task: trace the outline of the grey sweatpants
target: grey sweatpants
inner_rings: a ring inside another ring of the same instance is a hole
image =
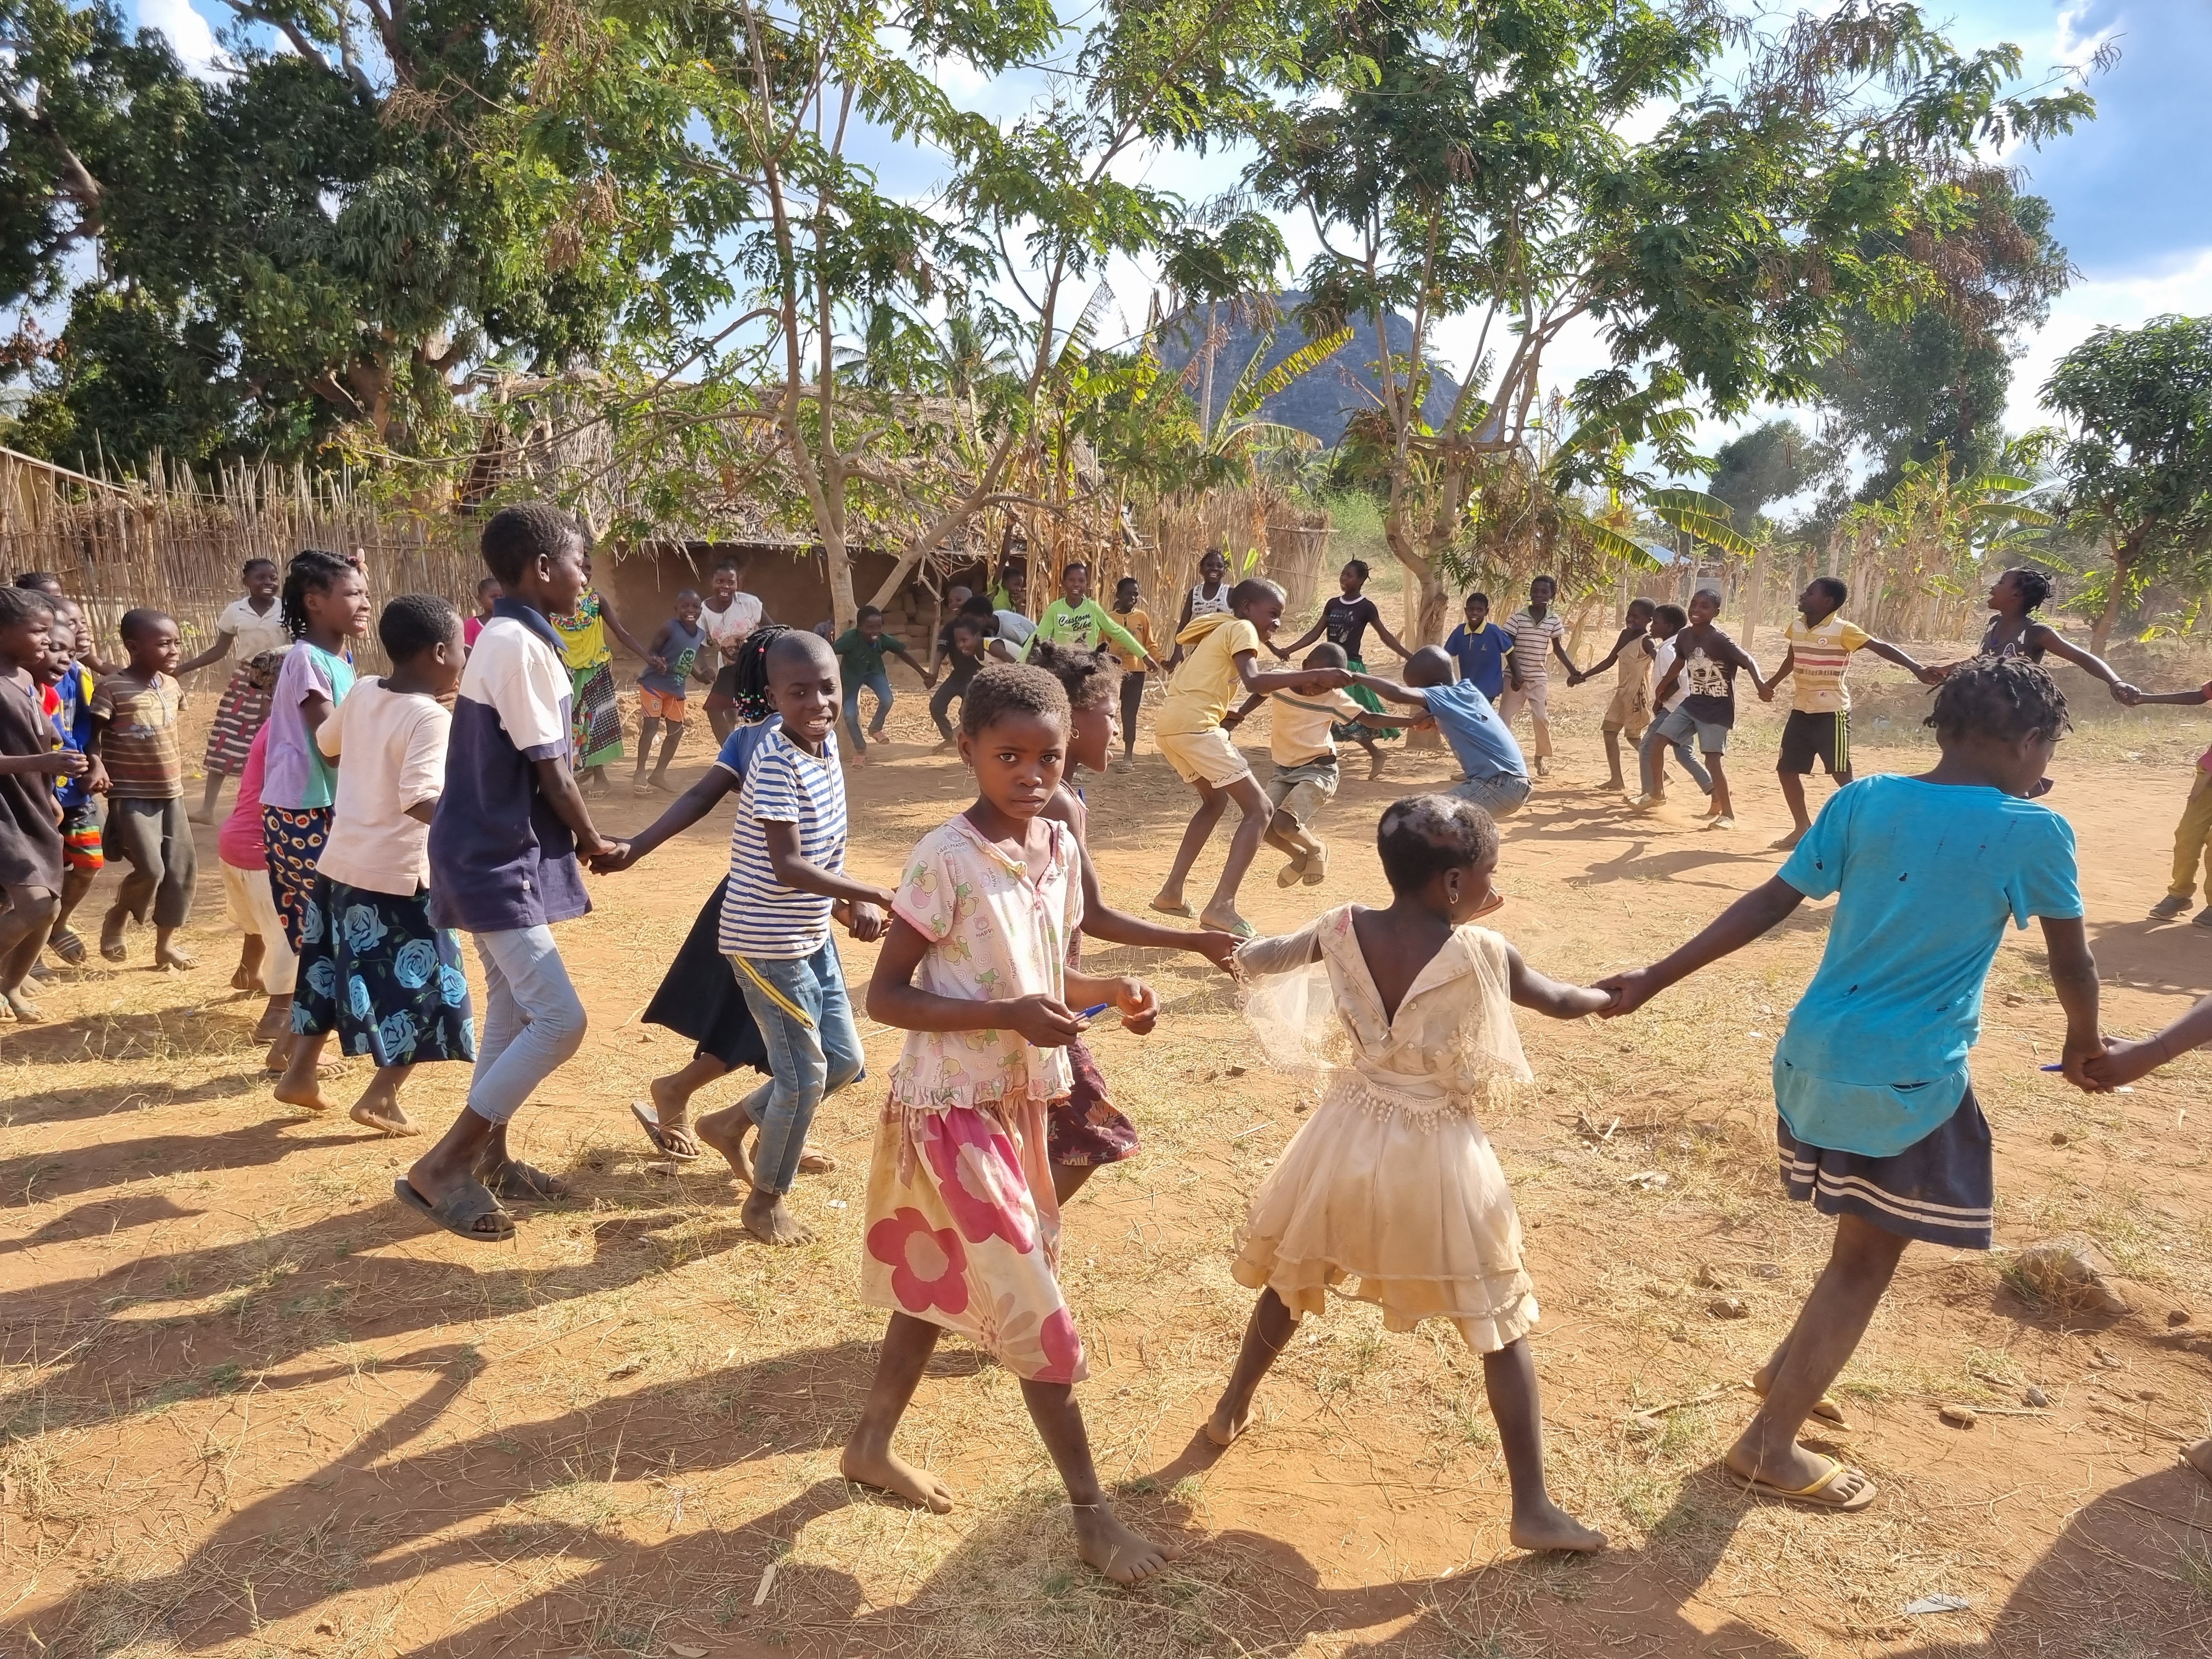
[[[117,902],[139,923],[151,922],[161,928],[181,927],[189,921],[196,885],[196,850],[184,799],[149,799],[110,797],[103,836],[103,851],[106,860],[127,861],[131,869],[121,882]]]

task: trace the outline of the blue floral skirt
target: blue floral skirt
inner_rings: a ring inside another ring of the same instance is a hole
[[[455,933],[430,924],[427,888],[406,897],[350,886],[318,876],[313,896],[302,909],[297,982],[292,1006],[293,1030],[307,1035],[337,1034],[343,1054],[372,1056],[378,1067],[452,1060],[473,1060],[477,1035]]]

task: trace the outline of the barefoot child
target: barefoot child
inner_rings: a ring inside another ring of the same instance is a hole
[[[702,818],[732,789],[739,795],[716,943],[764,1046],[770,1078],[741,1102],[702,1118],[693,1130],[681,1116],[690,1093],[729,1068],[703,1049],[666,1092],[655,1086],[655,1121],[644,1127],[665,1150],[681,1155],[681,1136],[713,1147],[751,1188],[740,1212],[746,1229],[769,1243],[799,1245],[812,1237],[782,1202],[807,1160],[806,1133],[823,1099],[860,1077],[864,1060],[831,924],[837,919],[861,942],[882,937],[890,892],[844,873],[848,811],[833,729],[841,696],[836,659],[828,644],[809,632],[763,624],[740,654],[735,690],[741,706],[754,701],[759,676],[776,722],[735,731],[714,769],[614,856],[594,860],[595,872],[623,871]],[[743,1140],[757,1126],[761,1138],[749,1158]]]
[[[377,629],[392,672],[360,682],[316,733],[319,750],[339,767],[332,824],[318,863],[314,915],[304,928],[291,1024],[297,1038],[276,1097],[319,1112],[329,1108],[315,1081],[325,1037],[336,1034],[343,1054],[372,1057],[377,1071],[349,1115],[363,1127],[396,1136],[420,1133],[398,1101],[399,1090],[417,1063],[475,1058],[475,1033],[465,974],[453,933],[431,921],[427,840],[445,775],[452,718],[441,699],[453,697],[461,682],[465,652],[459,616],[442,598],[409,593],[386,604]]]
[[[54,671],[49,653],[53,608],[45,595],[28,588],[0,588],[0,885],[8,908],[0,915],[0,995],[13,1019],[29,1024],[40,1016],[21,991],[55,922],[63,881],[63,842],[52,785],[55,780],[82,775],[89,766],[84,756],[61,747],[43,708],[42,682]]]
[[[325,550],[307,549],[290,560],[283,583],[283,603],[286,623],[294,641],[280,667],[273,696],[261,787],[264,847],[272,894],[289,941],[295,955],[304,947],[302,925],[313,893],[316,866],[329,830],[336,785],[335,770],[313,741],[316,732],[351,690],[356,678],[349,642],[366,635],[372,613],[365,579],[350,562]]]
[[[981,606],[981,616],[963,610],[945,629],[945,649],[939,664],[939,683],[934,690],[929,705],[930,714],[940,734],[939,753],[951,753],[957,746],[951,714],[953,703],[963,699],[975,673],[986,664],[987,634],[993,623],[988,599],[973,597],[965,604]]]
[[[1074,781],[1080,769],[1105,769],[1114,738],[1114,665],[1109,653],[1039,646],[1035,661],[1059,679],[1070,702],[1070,739],[1062,778],[1042,816],[1066,824],[1075,835],[1082,876],[1084,907],[1080,934],[1070,941],[1067,967],[1079,971],[1081,937],[1141,948],[1189,951],[1201,955],[1227,973],[1238,940],[1219,931],[1189,931],[1154,924],[1106,904],[1087,846],[1088,809]],[[1135,1127],[1109,1097],[1102,1072],[1080,1036],[1066,1045],[1073,1082],[1068,1097],[1052,1103],[1048,1111],[1048,1146],[1056,1200],[1064,1205],[1101,1167],[1132,1158],[1140,1147]]]
[[[1270,753],[1275,772],[1264,788],[1274,812],[1265,835],[1266,842],[1285,853],[1291,861],[1276,875],[1279,886],[1321,884],[1327,877],[1328,848],[1310,828],[1338,789],[1340,777],[1334,734],[1345,724],[1371,724],[1394,732],[1406,722],[1373,713],[1344,690],[1308,692],[1303,687],[1250,698],[1223,719],[1223,730],[1232,730],[1264,702],[1271,708]],[[1348,667],[1343,648],[1331,642],[1316,647],[1301,665],[1310,670]]]
[[[1620,749],[1624,738],[1632,749],[1638,745],[1650,715],[1650,665],[1656,647],[1650,636],[1650,625],[1656,608],[1654,602],[1640,597],[1631,600],[1621,631],[1612,653],[1601,661],[1569,678],[1571,688],[1601,674],[1618,663],[1616,688],[1601,720],[1601,733],[1610,768],[1607,787],[1617,791],[1626,787]]]
[[[1715,625],[1721,604],[1718,592],[1703,588],[1693,596],[1687,609],[1688,626],[1674,637],[1675,659],[1654,690],[1655,704],[1667,705],[1678,682],[1688,691],[1654,726],[1645,739],[1645,795],[1656,793],[1656,747],[1683,742],[1694,732],[1711,779],[1710,828],[1733,829],[1735,822],[1723,757],[1735,717],[1734,680],[1739,670],[1748,671],[1755,685],[1761,682],[1758,662]]]
[[[1227,615],[1231,612],[1231,585],[1227,583],[1228,560],[1218,548],[1210,548],[1202,556],[1198,567],[1200,580],[1186,594],[1176,624],[1176,649],[1165,665],[1171,670],[1178,666],[1185,653],[1180,639],[1182,634],[1197,619],[1208,615]]]
[[[945,1512],[952,1499],[941,1481],[894,1455],[890,1443],[944,1327],[969,1336],[1020,1380],[1025,1403],[1068,1492],[1080,1557],[1118,1583],[1133,1583],[1155,1574],[1169,1556],[1115,1518],[1097,1475],[1073,1384],[1087,1375],[1082,1343],[1056,1280],[1059,1218],[1047,1157],[1048,1107],[1072,1087],[1065,1046],[1085,1028],[1069,1005],[1111,1004],[1136,1032],[1149,1030],[1158,1012],[1152,991],[1135,980],[1093,978],[1065,969],[1066,953],[1083,916],[1079,852],[1072,830],[1042,814],[1060,783],[1069,741],[1070,710],[1060,681],[1037,666],[995,665],[977,677],[963,710],[961,757],[975,773],[978,800],[921,842],[910,855],[867,998],[871,1017],[909,1031],[877,1131],[869,1178],[862,1297],[891,1311],[871,1394],[841,1460],[845,1476]]]
[[[105,863],[100,811],[94,798],[106,793],[110,783],[93,750],[90,705],[95,684],[87,660],[90,651],[89,631],[76,603],[64,598],[52,599],[56,610],[50,634],[50,655],[58,653],[64,659],[45,702],[63,749],[86,755],[88,765],[80,772],[55,778],[55,797],[60,810],[64,866],[59,903],[47,940],[57,958],[71,966],[82,963],[85,954],[84,940],[69,925],[70,916],[89,890]]]
[[[2158,921],[2171,921],[2187,913],[2195,895],[2200,864],[2204,870],[2208,897],[2212,897],[2212,748],[2208,748],[2192,769],[2191,788],[2175,831],[2170,884],[2166,893],[2148,908],[2148,916]],[[2212,680],[2197,688],[2169,693],[2135,693],[2130,706],[2154,705],[2199,707],[2212,702]],[[2194,927],[2212,930],[2212,904],[2208,904],[2191,921]]]
[[[1155,720],[1155,742],[1183,781],[1199,792],[1201,804],[1188,823],[1168,876],[1150,907],[1161,913],[1188,917],[1192,913],[1183,896],[1184,883],[1226,806],[1233,801],[1242,816],[1215,889],[1199,917],[1202,926],[1249,939],[1251,929],[1235,908],[1239,887],[1273,814],[1265,794],[1222,724],[1233,696],[1260,696],[1302,685],[1317,692],[1343,688],[1351,679],[1346,670],[1256,669],[1257,653],[1278,627],[1285,598],[1281,588],[1265,580],[1251,578],[1230,590],[1231,611],[1200,615],[1178,635],[1178,647],[1188,647],[1188,658],[1176,672]]]
[[[225,658],[235,646],[239,660],[219,703],[205,753],[206,782],[203,803],[190,817],[194,823],[212,823],[223,778],[241,774],[246,752],[270,711],[270,684],[254,680],[246,665],[264,653],[283,653],[291,645],[279,603],[280,574],[274,560],[259,556],[246,561],[240,574],[246,592],[218,614],[216,639],[203,653],[179,665],[179,679]]]
[[[895,697],[883,659],[887,653],[901,659],[933,690],[936,676],[922,668],[887,631],[884,616],[879,606],[862,605],[857,615],[855,625],[839,636],[834,643],[843,685],[843,714],[853,746],[853,764],[865,765],[867,736],[884,740],[884,725]],[[875,693],[878,705],[866,737],[861,731],[859,698],[863,686]]]
[[[290,1012],[296,980],[297,957],[283,929],[269,878],[260,795],[269,732],[265,723],[249,749],[231,811],[218,829],[216,838],[228,917],[242,933],[240,957],[230,984],[239,991],[264,991],[268,1000],[254,1035],[271,1045],[263,1062],[265,1071],[282,1073],[293,1047]],[[265,665],[271,684],[283,659],[276,653],[265,653],[253,660]]]
[[[1410,653],[1382,622],[1378,606],[1363,591],[1371,569],[1364,560],[1349,560],[1340,570],[1340,594],[1329,597],[1316,623],[1297,640],[1283,647],[1269,647],[1279,660],[1285,660],[1323,637],[1342,653],[1346,665],[1353,675],[1364,674],[1364,637],[1370,627],[1383,643],[1404,660]],[[1357,742],[1370,757],[1370,782],[1380,777],[1385,756],[1376,745],[1374,730],[1349,717],[1337,720],[1332,731],[1333,738]],[[1356,706],[1379,714],[1382,708],[1374,694],[1354,681],[1347,699]]]
[[[1676,659],[1678,636],[1687,625],[1687,613],[1680,606],[1661,603],[1654,611],[1649,630],[1654,647],[1647,680],[1654,694],[1646,699],[1653,716],[1638,745],[1639,776],[1637,793],[1626,801],[1632,809],[1644,810],[1665,804],[1665,752],[1669,749],[1703,794],[1711,795],[1711,777],[1697,758],[1689,734],[1669,738],[1658,730],[1666,715],[1678,709],[1690,691],[1686,683],[1679,682],[1663,702],[1656,696],[1656,688],[1669,677]]]
[[[502,507],[483,527],[481,555],[504,591],[465,665],[453,711],[444,782],[428,837],[431,926],[473,933],[487,989],[467,1102],[445,1134],[394,1185],[398,1200],[459,1237],[489,1243],[513,1236],[514,1221],[499,1200],[558,1200],[570,1195],[567,1183],[512,1156],[507,1129],[518,1109],[581,1044],[586,1021],[550,929],[591,909],[577,859],[620,852],[596,829],[569,764],[574,744],[571,673],[550,615],[573,613],[585,589],[586,538],[577,522],[541,501]]]
[[[1599,1551],[1607,1540],[1553,1504],[1545,1487],[1538,1379],[1526,1337],[1540,1316],[1511,1194],[1478,1116],[1510,1084],[1530,1078],[1513,1022],[1514,1003],[1562,1020],[1606,1008],[1607,993],[1556,982],[1528,968],[1504,938],[1473,922],[1499,902],[1492,888],[1500,852],[1495,823],[1476,805],[1445,795],[1401,799],[1382,813],[1376,843],[1394,901],[1386,910],[1346,904],[1292,935],[1250,942],[1237,952],[1238,969],[1249,975],[1290,975],[1321,963],[1352,1061],[1329,1071],[1322,1099],[1255,1194],[1231,1271],[1240,1284],[1261,1291],[1231,1376],[1205,1429],[1216,1445],[1231,1445],[1251,1424],[1255,1392],[1304,1317],[1324,1312],[1332,1286],[1382,1305],[1386,1329],[1411,1332],[1425,1318],[1447,1318],[1480,1356],[1512,1490],[1511,1541],[1525,1550]]]
[[[1875,638],[1839,616],[1849,593],[1845,583],[1832,575],[1814,578],[1800,595],[1799,614],[1784,630],[1789,649],[1773,674],[1757,686],[1762,701],[1771,701],[1781,679],[1796,673],[1793,702],[1782,739],[1777,775],[1793,818],[1793,830],[1775,845],[1783,851],[1794,848],[1810,828],[1804,783],[1816,758],[1823,763],[1838,788],[1852,781],[1849,735],[1850,696],[1844,677],[1850,654],[1863,648],[1907,670],[1927,684],[1941,684],[1942,671],[1922,665],[1896,647]]]
[[[1765,1399],[1725,1459],[1736,1481],[1755,1492],[1852,1511],[1871,1504],[1875,1489],[1863,1473],[1807,1450],[1796,1439],[1809,1413],[1836,1414],[1826,1393],[1852,1355],[1910,1241],[1974,1250],[1990,1247],[1993,1195],[1992,1140],[1967,1071],[1989,967],[2007,927],[2039,917],[2055,991],[2066,1015],[2063,1069],[2078,1085],[2100,1054],[2096,970],[2086,941],[2072,830],[2061,817],[2031,800],[2067,724],[2065,700],[2046,672],[2018,657],[1976,659],[1955,670],[1937,692],[1931,716],[1942,757],[1925,775],[1867,777],[1837,792],[1776,877],[1736,902],[1698,936],[1653,966],[1600,982],[1619,996],[1607,1018],[1630,1012],[1669,986],[1769,932],[1808,899],[1838,896],[1819,969],[1792,1012],[1773,1060],[1782,1178],[1786,1194],[1838,1218],[1831,1259],[1789,1334],[1753,1380]]]
[[[2137,694],[2106,661],[2074,645],[2035,615],[2051,591],[2051,579],[2039,571],[2019,567],[2002,572],[1989,592],[1986,603],[1992,614],[1978,655],[2000,657],[2020,656],[2039,665],[2046,653],[2054,653],[2105,683],[2116,701],[2130,704]],[[1965,665],[1954,663],[1946,672]]]
[[[648,646],[647,670],[640,678],[641,746],[633,781],[634,795],[668,792],[665,773],[681,739],[686,717],[688,682],[695,679],[702,684],[712,684],[701,663],[708,638],[700,621],[704,605],[696,591],[686,588],[675,594],[673,615],[658,630]],[[657,727],[665,721],[666,730],[659,760],[648,780],[646,770]]]
[[[128,659],[124,671],[99,681],[90,706],[94,726],[93,749],[107,773],[110,787],[103,841],[104,858],[131,866],[103,921],[100,953],[109,962],[121,962],[128,957],[123,933],[127,923],[152,921],[156,932],[155,964],[161,969],[189,969],[195,960],[174,945],[173,935],[189,919],[196,887],[196,851],[183,799],[183,766],[179,737],[179,689],[172,673],[180,654],[180,636],[173,618],[157,610],[133,609],[121,617],[120,632]]]

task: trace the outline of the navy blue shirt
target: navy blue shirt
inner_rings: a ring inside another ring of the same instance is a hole
[[[570,753],[570,677],[563,663],[559,637],[541,611],[503,596],[470,653],[453,713],[445,781],[428,836],[431,918],[434,925],[479,933],[514,931],[574,919],[592,908],[574,851],[574,837],[539,788],[535,763]]]
[[[1501,697],[1505,688],[1505,661],[1513,647],[1513,635],[1496,623],[1486,621],[1480,630],[1472,630],[1463,623],[1454,629],[1444,647],[1457,660],[1462,679],[1472,682],[1492,702]]]

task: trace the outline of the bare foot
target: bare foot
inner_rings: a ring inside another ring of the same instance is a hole
[[[119,963],[127,959],[127,948],[125,942],[125,929],[130,919],[129,912],[119,904],[110,908],[103,916],[99,947],[101,957],[107,961]]]
[[[926,1470],[918,1469],[887,1449],[866,1451],[849,1443],[841,1456],[840,1471],[848,1481],[893,1494],[940,1514],[948,1512],[955,1506],[952,1494],[941,1480]]]
[[[1510,1541],[1516,1547],[1533,1553],[1565,1551],[1587,1553],[1601,1552],[1607,1542],[1605,1534],[1581,1524],[1547,1498],[1524,1514],[1516,1510],[1508,1532]]]
[[[796,1246],[811,1242],[811,1231],[798,1221],[783,1205],[781,1194],[764,1193],[757,1188],[749,1194],[740,1210],[740,1219],[747,1231],[767,1243],[781,1246]]]
[[[1808,830],[1800,828],[1794,830],[1771,844],[1775,850],[1789,850],[1795,848]]]
[[[1382,751],[1377,750],[1370,753],[1370,769],[1368,781],[1380,781],[1384,770],[1387,757]]]
[[[671,1088],[672,1079],[654,1079],[648,1085],[648,1093],[653,1103],[657,1124],[672,1152],[681,1157],[698,1157],[701,1146],[690,1124],[689,1097]]]
[[[1256,1415],[1256,1403],[1249,1401],[1241,1414],[1231,1416],[1225,1401],[1218,1404],[1204,1425],[1204,1433],[1215,1446],[1224,1448],[1230,1446],[1249,1429]]]
[[[197,958],[173,945],[163,945],[157,947],[155,957],[155,966],[159,970],[185,971],[197,968]]]
[[[2206,1438],[2195,1443],[2184,1449],[2182,1455],[2185,1462],[2209,1479],[2212,1479],[2212,1438]]]
[[[235,969],[229,982],[231,988],[246,993],[259,992],[265,994],[266,988],[259,979],[257,969],[241,961]]]
[[[317,1079],[301,1087],[289,1087],[281,1079],[271,1091],[277,1101],[322,1115],[336,1109],[336,1103],[322,1092],[320,1086],[320,1069],[319,1066]]]
[[[700,1145],[714,1149],[726,1160],[736,1176],[748,1187],[754,1185],[755,1174],[744,1139],[755,1126],[741,1105],[734,1104],[702,1117],[690,1132]]]
[[[395,1101],[388,1103],[364,1099],[356,1103],[348,1113],[352,1121],[395,1138],[413,1136],[421,1133],[420,1127]]]
[[[1079,1553],[1085,1561],[1118,1583],[1136,1584],[1154,1575],[1178,1553],[1157,1544],[1121,1523],[1107,1504],[1073,1505]]]

